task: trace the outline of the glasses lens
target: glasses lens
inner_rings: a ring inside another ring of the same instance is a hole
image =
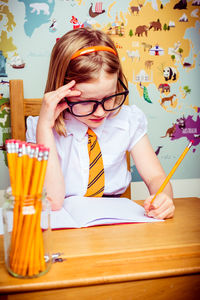
[[[108,99],[104,102],[104,109],[109,111],[110,110],[114,110],[121,106],[123,104],[125,97],[125,96],[123,93],[122,95],[118,95]]]
[[[93,101],[89,102],[84,102],[73,105],[72,109],[72,113],[78,116],[82,116],[91,114],[93,111],[93,109],[95,102],[91,102]]]

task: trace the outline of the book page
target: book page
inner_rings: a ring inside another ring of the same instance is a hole
[[[122,223],[137,222],[155,222],[160,221],[146,216],[144,208],[136,203],[126,198],[104,198],[82,197],[75,196],[64,199],[64,207],[79,225],[81,227],[85,227],[97,225],[110,224]]]
[[[51,229],[55,229],[70,228],[77,228],[79,227],[69,213],[63,208],[59,209],[61,210],[55,211],[50,211],[50,225]],[[43,211],[42,213],[41,222],[41,227],[44,229],[48,227],[48,223],[47,225],[48,220],[44,215]]]

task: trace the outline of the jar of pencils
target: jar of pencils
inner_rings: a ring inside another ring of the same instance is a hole
[[[5,192],[4,198],[3,213],[4,237],[4,254],[6,267],[9,273],[15,277],[22,278],[33,278],[45,274],[49,269],[51,265],[50,244],[50,236],[49,215],[50,211],[48,202],[44,193],[35,197],[30,196],[13,196],[10,187]]]
[[[23,278],[30,278],[39,276],[45,273],[49,270],[51,263],[51,258],[49,250],[50,240],[49,234],[50,230],[49,218],[50,216],[50,207],[43,191],[43,187],[48,158],[49,149],[42,145],[32,144],[17,140],[7,140],[6,145],[9,173],[10,177],[11,187],[6,190],[4,198],[5,198],[3,209],[4,237],[5,263],[9,273],[16,277]]]

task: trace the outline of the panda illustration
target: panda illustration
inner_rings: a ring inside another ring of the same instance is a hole
[[[165,79],[165,81],[172,80],[170,79],[175,80],[176,80],[176,70],[174,68],[170,67],[166,67],[165,69],[164,67],[163,74],[163,75]]]

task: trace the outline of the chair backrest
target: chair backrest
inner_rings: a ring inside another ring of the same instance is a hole
[[[25,140],[26,124],[26,117],[29,116],[38,116],[39,114],[40,109],[42,101],[42,99],[40,98],[30,99],[24,98],[23,81],[24,80],[10,80],[9,83],[10,97],[10,101],[11,123],[11,135],[13,139],[16,139]]]
[[[38,116],[40,111],[42,100],[41,98],[24,98],[23,80],[17,80],[9,80],[10,100],[11,123],[11,135],[13,139],[25,140],[26,138],[26,117],[31,116]],[[122,196],[124,197],[131,198],[131,194],[130,185],[129,186],[125,192]],[[127,153],[127,161],[128,167],[130,170],[130,156],[128,152]],[[126,104],[128,104],[127,100],[126,99]]]

